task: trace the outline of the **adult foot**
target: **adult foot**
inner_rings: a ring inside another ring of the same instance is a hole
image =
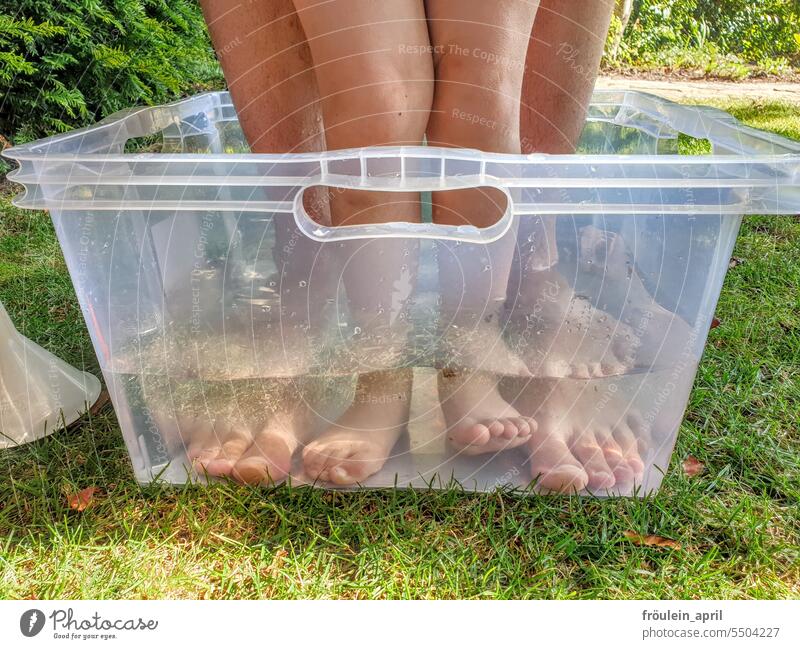
[[[517,299],[510,316],[511,347],[525,362],[531,374],[537,377],[567,377],[586,379],[622,374],[630,369],[630,349],[637,344],[632,328],[617,321],[604,312],[597,309],[585,298],[577,295],[561,274],[552,269],[527,272],[520,283]]]
[[[624,323],[630,326],[635,334],[636,344],[629,347],[626,352],[627,363],[633,367],[650,370],[663,368],[675,363],[675,359],[682,354],[690,353],[694,338],[691,327],[678,315],[661,306],[648,291],[637,272],[621,235],[586,225],[580,232],[579,284],[596,299],[597,305],[617,316]]]
[[[228,477],[244,484],[255,485],[277,483],[285,479],[291,470],[292,456],[309,424],[307,415],[296,412],[279,412],[271,414],[264,424],[255,425],[250,422],[234,418],[219,417],[215,419],[191,416],[179,416],[177,423],[186,451],[187,457],[198,474],[219,478]]]
[[[540,491],[565,493],[581,491],[627,493],[637,485],[642,485],[645,463],[642,457],[648,446],[649,432],[643,418],[619,396],[617,388],[611,389],[611,382],[606,385],[607,392],[599,396],[589,383],[554,379],[535,379],[530,381],[512,401],[522,414],[537,418],[538,427],[533,431],[529,444],[531,475]]]
[[[408,422],[411,387],[411,376],[408,370],[396,370],[389,372],[378,372],[360,377],[353,403],[334,425],[305,447],[303,454],[304,471],[308,478],[343,486],[362,482],[382,468]]]
[[[533,419],[521,416],[519,412],[503,399],[498,392],[498,378],[484,372],[449,371],[445,370],[439,373],[439,387],[440,401],[447,425],[448,440],[458,452],[470,455],[493,453],[519,446],[529,441],[537,423]]]

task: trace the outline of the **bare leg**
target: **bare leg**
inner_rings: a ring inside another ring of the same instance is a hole
[[[573,153],[581,133],[598,72],[614,5],[614,0],[593,0],[589,2],[575,2],[571,0],[542,0],[528,48],[521,112],[522,152]]]
[[[573,153],[583,127],[613,9],[613,0],[579,3],[568,0],[542,0],[529,44],[521,112],[522,152]],[[558,491],[601,490],[641,480],[643,465],[636,446],[641,426],[636,414],[616,420],[610,405],[599,418],[591,416],[594,394],[578,382],[533,378],[512,401],[525,415],[536,416],[539,426],[530,443],[532,475],[542,489]],[[577,297],[561,275],[554,268],[558,260],[554,216],[528,220],[520,229],[520,240],[534,244],[522,251],[520,277],[514,279],[516,300],[524,312],[538,320],[534,327],[544,333],[535,340],[524,341],[526,349],[534,350],[536,357],[527,359],[534,375],[588,378],[618,373],[626,369],[626,346],[633,337],[631,330],[594,308],[585,299]]]
[[[428,32],[421,0],[395,0],[391,2],[374,2],[370,0],[294,0],[310,46],[321,95],[328,149],[382,145],[421,144],[432,100],[432,61],[428,51]],[[335,425],[304,449],[305,470],[309,477],[346,485],[359,482],[381,468],[408,420],[410,370],[385,369],[360,376],[355,401]],[[399,347],[397,308],[390,308],[398,288],[413,285],[416,262],[407,242],[389,241],[345,246],[348,258],[343,277],[352,316],[362,334]],[[362,192],[350,190],[329,193],[333,225],[353,225],[379,222],[420,221],[419,195],[414,193]],[[404,49],[421,51],[424,55],[402,56]],[[395,354],[389,352],[387,366],[391,368]],[[401,290],[403,303],[409,292]]]
[[[536,376],[589,378],[621,373],[629,367],[627,349],[635,337],[632,329],[595,310],[584,298],[578,297],[555,268],[558,258],[555,229],[556,216],[526,218],[520,228],[521,253],[518,276],[512,278],[510,295],[520,315],[536,314],[537,341],[522,341],[522,346],[535,352],[525,359],[530,370]],[[582,3],[559,0],[542,0],[528,48],[521,114],[522,147],[524,152],[572,153],[581,132],[596,78],[614,3],[610,0]]]
[[[529,44],[521,113],[522,145],[524,152],[572,153],[582,129],[594,85],[613,7],[613,0],[600,0],[590,3],[576,3],[563,0],[542,0]],[[536,329],[542,332],[535,345],[523,340],[523,346],[536,352],[526,358],[529,370],[536,376],[570,376],[576,378],[589,378],[619,373],[628,369],[626,349],[635,337],[631,329],[596,311],[585,299],[578,297],[555,268],[558,258],[555,230],[556,217],[538,217],[525,220],[521,226],[520,241],[531,242],[522,247],[518,276],[511,279],[511,300],[519,307],[518,314],[534,312],[537,319]]]
[[[253,152],[298,152],[324,150],[325,145],[318,91],[310,53],[303,30],[291,0],[279,0],[233,4],[224,0],[201,0],[202,9],[246,138]]]
[[[520,153],[519,110],[525,61],[524,56],[539,0],[427,0],[426,4],[436,67],[435,98],[427,133],[430,145],[471,148],[497,152]],[[448,368],[439,375],[440,398],[449,429],[449,440],[466,454],[493,452],[526,443],[536,425],[503,400],[497,390],[497,376],[487,371],[489,358],[501,358],[502,371],[517,373],[520,365],[503,342],[499,319],[506,295],[516,239],[512,231],[492,245],[439,245],[439,270],[443,314],[446,324],[444,336],[450,358]],[[433,197],[433,219],[438,223],[484,227],[496,222],[505,207],[505,198],[490,190],[479,189],[437,193]]]
[[[223,0],[201,0],[202,8],[234,102],[245,137],[253,152],[298,152],[325,149],[318,92],[309,49],[291,0],[240,4],[235,6]],[[281,409],[264,412],[261,416],[243,417],[233,413],[192,416],[180,415],[177,422],[189,457],[198,469],[212,476],[228,476],[250,484],[281,481],[289,472],[292,454],[308,431],[310,416],[295,390],[280,400]],[[324,299],[310,295],[308,291],[324,289],[317,282],[313,288],[299,289],[299,285],[308,286],[307,268],[297,262],[316,255],[315,242],[297,239],[294,224],[275,220],[275,262],[283,276],[280,286],[293,288],[280,291],[283,311],[301,314],[306,305],[324,303]],[[291,350],[293,367],[287,368],[287,373],[302,373],[308,360],[307,328],[298,321],[296,326],[283,326],[283,343]],[[286,256],[282,253],[291,239],[295,254]],[[313,319],[315,313],[308,313],[307,321]],[[310,248],[304,253],[297,248]]]
[[[576,2],[568,0],[540,0],[540,5],[528,45],[520,111],[521,149],[523,153],[540,152],[554,154],[569,154],[574,152],[582,129],[595,83],[615,0],[595,0],[591,2]],[[537,243],[523,261],[528,267],[540,270],[548,269],[558,262],[554,218],[531,218],[520,234],[523,240]]]
[[[567,0],[542,0],[528,45],[520,114],[521,148],[523,153],[540,152],[554,154],[573,154],[581,133],[596,79],[615,0],[598,0],[580,3]],[[538,243],[524,261],[527,266],[540,270],[550,268],[558,261],[554,219],[531,219],[532,223],[527,226],[524,239]]]

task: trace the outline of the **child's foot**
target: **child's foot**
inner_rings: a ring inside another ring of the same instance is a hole
[[[585,383],[552,379],[533,379],[512,402],[521,412],[536,418],[538,426],[533,432],[529,445],[532,476],[539,490],[566,493],[586,490],[603,493],[613,489],[617,493],[629,492],[634,486],[642,484],[645,463],[641,456],[647,446],[648,433],[647,427],[638,412],[633,410],[610,390],[599,399],[597,391],[589,389]]]
[[[622,374],[630,369],[629,349],[637,343],[632,329],[593,307],[586,298],[578,296],[560,274],[553,270],[528,272],[520,284],[518,299],[511,316],[513,323],[509,328],[514,332],[515,340],[512,346],[525,361],[530,372],[536,377],[567,377],[586,379]]]
[[[531,439],[532,432],[536,430],[536,421],[523,416],[500,396],[497,386],[498,380],[490,375],[482,372],[468,373],[464,371],[454,372],[445,370],[439,373],[440,402],[448,428],[448,439],[459,452],[471,455],[494,453],[522,445]]]
[[[674,364],[676,358],[688,351],[687,346],[693,344],[691,327],[679,316],[658,304],[646,288],[635,269],[622,237],[615,233],[601,230],[593,226],[588,226],[581,229],[579,265],[581,282],[597,300],[598,304],[616,315],[634,330],[638,342],[627,351],[627,361],[631,366],[647,369],[656,369]]]
[[[408,422],[410,395],[410,372],[403,370],[395,370],[391,372],[377,372],[360,378],[353,403],[337,422],[317,439],[307,445],[303,452],[304,471],[310,479],[341,485],[352,485],[362,482],[382,468]]]

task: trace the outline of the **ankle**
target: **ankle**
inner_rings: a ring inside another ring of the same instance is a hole
[[[518,291],[518,299],[520,303],[527,305],[532,303],[547,302],[557,302],[563,296],[573,292],[571,287],[561,273],[553,267],[543,270],[527,271],[521,280]]]

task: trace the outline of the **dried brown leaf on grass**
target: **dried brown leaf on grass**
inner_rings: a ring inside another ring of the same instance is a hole
[[[626,531],[622,534],[635,545],[651,547],[663,547],[676,550],[680,550],[682,546],[679,542],[656,535],[642,535],[632,531]]]
[[[691,455],[687,456],[682,465],[684,472],[687,477],[694,477],[700,474],[704,471],[704,464],[695,457]]]
[[[88,487],[74,494],[68,495],[68,504],[71,509],[81,512],[85,510],[91,503],[95,494],[99,491],[97,487],[91,486],[93,487]]]

